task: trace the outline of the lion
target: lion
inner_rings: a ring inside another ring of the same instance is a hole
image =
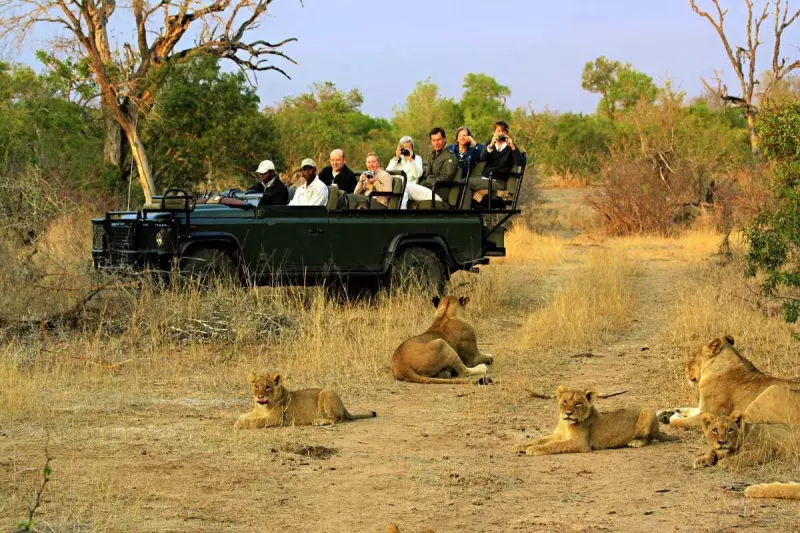
[[[741,412],[736,411],[730,415],[716,415],[708,412],[701,415],[701,424],[708,446],[707,452],[695,459],[694,468],[718,465],[724,468],[735,470],[790,456],[800,448],[800,427],[784,424],[753,424],[745,422],[746,418]]]
[[[493,364],[493,355],[483,354],[478,350],[475,331],[463,315],[465,307],[470,301],[469,297],[446,296],[442,298],[433,298],[433,303],[436,308],[433,324],[423,334],[405,340],[393,353],[390,364],[393,375],[398,380],[427,384],[482,383],[491,383],[487,375],[489,365]]]
[[[653,438],[660,441],[679,440],[675,437],[662,434],[655,414],[652,410],[635,407],[623,408],[605,412],[598,411],[592,404],[595,394],[593,390],[572,390],[561,384],[556,391],[560,420],[552,435],[514,446],[513,451],[519,453],[524,452],[528,455],[542,455],[564,453],[582,453],[594,450],[627,447],[637,448],[648,445]]]
[[[296,425],[314,425],[321,426],[332,425],[337,422],[376,417],[375,411],[363,414],[351,414],[345,408],[338,394],[330,389],[307,389],[291,391],[283,386],[280,374],[268,375],[258,375],[250,372],[248,379],[252,386],[255,404],[252,412],[240,416],[233,429],[259,428]]]
[[[751,498],[769,498],[795,500],[800,500],[800,483],[785,483],[773,482],[775,483],[758,484],[747,487],[744,492],[746,497]]]
[[[695,408],[677,408],[658,412],[659,421],[677,427],[701,427],[701,413],[710,413],[718,415],[729,414],[734,411],[741,411],[750,423],[800,423],[800,382],[773,377],[762,373],[733,347],[734,339],[728,336],[712,340],[702,346],[686,360],[684,370],[687,380],[699,388],[699,406]]]

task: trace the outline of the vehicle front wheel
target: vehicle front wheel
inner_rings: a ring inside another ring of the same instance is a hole
[[[194,281],[203,287],[209,287],[216,283],[229,283],[237,280],[237,270],[233,260],[226,251],[216,248],[200,248],[183,257],[180,263],[181,278]]]
[[[420,290],[428,296],[439,296],[443,295],[445,287],[449,274],[446,267],[436,253],[429,249],[417,247],[403,249],[393,261],[391,276],[391,285],[393,289],[410,290]]]

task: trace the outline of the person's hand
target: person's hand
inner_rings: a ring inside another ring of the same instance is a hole
[[[469,141],[469,145],[472,147],[476,146],[477,143],[476,142],[472,136],[469,136],[468,141]]]
[[[495,133],[492,138],[490,142],[490,146],[493,147],[495,146],[498,141],[499,134]]]
[[[517,148],[516,147],[512,139],[509,135],[506,134],[506,142],[509,147],[511,150],[515,150]]]
[[[398,161],[401,159],[401,147],[397,146],[395,156]]]

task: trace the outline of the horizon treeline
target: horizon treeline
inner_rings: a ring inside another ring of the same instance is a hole
[[[458,100],[442,96],[433,79],[420,80],[405,101],[395,106],[391,120],[372,117],[360,110],[365,98],[357,88],[345,92],[329,81],[313,85],[310,91],[262,109],[257,94],[243,73],[223,73],[216,59],[199,57],[190,62],[163,69],[153,86],[157,87],[153,107],[139,112],[139,131],[152,165],[157,191],[176,186],[201,191],[245,186],[253,180],[252,171],[262,159],[272,159],[280,171],[292,172],[302,158],[313,157],[322,168],[332,148],[344,148],[351,168],[361,169],[367,152],[376,151],[385,163],[392,155],[400,135],[411,135],[424,159],[430,149],[426,134],[434,126],[444,127],[452,144],[456,127],[468,125],[479,143],[490,137],[493,122],[506,119],[511,125],[511,133],[540,173],[568,181],[601,182],[612,161],[623,153],[669,166],[669,159],[680,153],[692,162],[697,195],[714,174],[750,158],[743,110],[726,105],[712,90],[690,98],[668,85],[659,88],[650,77],[628,65],[602,57],[584,66],[582,88],[602,96],[595,114],[511,109],[505,104],[513,89],[482,73],[468,73],[463,80],[464,95]],[[120,169],[103,163],[103,124],[97,94],[85,65],[39,53],[46,67],[38,74],[26,66],[0,62],[0,172],[8,178],[4,186],[53,188],[72,196],[98,195],[139,198],[139,186],[128,154]],[[796,84],[787,83],[785,94],[795,95]]]

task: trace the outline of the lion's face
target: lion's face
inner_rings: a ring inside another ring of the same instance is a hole
[[[700,381],[703,366],[705,362],[709,361],[718,355],[721,351],[734,345],[734,339],[727,335],[721,338],[717,338],[703,345],[695,351],[686,359],[684,367],[684,372],[687,379],[691,384],[696,384]]]
[[[579,423],[584,421],[590,416],[592,405],[592,400],[594,392],[590,390],[571,390],[562,385],[557,390],[557,398],[559,409],[560,418],[571,423]]]
[[[699,359],[700,353],[696,352],[689,356],[686,360],[684,368],[684,372],[687,380],[692,384],[697,384],[700,378],[701,364]]]
[[[710,413],[703,413],[701,421],[704,434],[709,446],[713,450],[727,450],[734,453],[739,449],[742,438],[742,419],[740,413],[735,412],[728,416],[726,415],[716,416]]]
[[[275,399],[277,399],[279,391],[281,387],[279,374],[271,375],[257,375],[252,372],[249,376],[249,380],[251,384],[255,402],[260,405],[269,406],[273,404]]]

